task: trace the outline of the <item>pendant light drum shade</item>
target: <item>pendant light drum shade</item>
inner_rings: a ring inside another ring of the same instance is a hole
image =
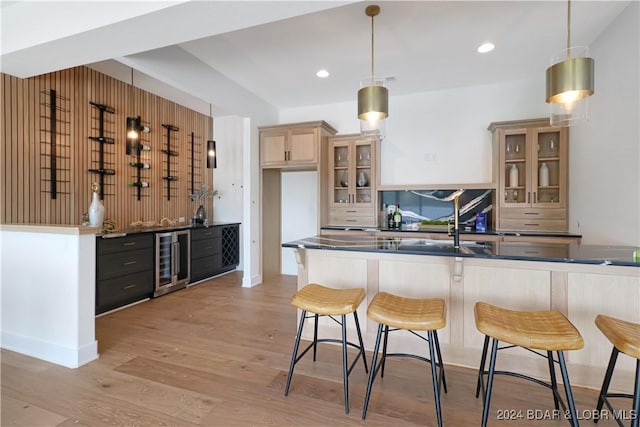
[[[546,103],[565,103],[578,101],[591,95],[594,93],[594,59],[586,57],[576,57],[555,64],[549,67],[546,72]]]
[[[571,0],[567,0],[567,40],[566,49],[551,61],[552,65],[546,70],[546,102],[550,104],[550,124],[554,126],[570,126],[588,118],[588,97],[594,93],[594,59],[587,57],[587,47],[571,47]]]
[[[388,115],[388,90],[386,87],[378,85],[372,85],[361,88],[358,92],[358,117],[360,120],[373,121],[386,119]]]

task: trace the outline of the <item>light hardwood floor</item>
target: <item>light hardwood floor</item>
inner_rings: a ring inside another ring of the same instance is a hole
[[[307,355],[297,366],[288,398],[283,393],[296,327],[296,312],[288,302],[295,289],[295,276],[282,276],[251,289],[241,288],[239,273],[234,273],[98,318],[95,325],[101,358],[77,369],[68,369],[3,349],[1,369],[1,426],[329,426],[350,425],[383,426],[436,425],[430,374],[426,364],[410,359],[389,359],[383,380],[376,379],[366,421],[360,420],[367,377],[361,365],[355,368],[350,378],[351,414],[344,413],[339,346],[320,345],[316,364]],[[539,386],[507,377],[497,377],[489,425],[530,426],[568,426],[567,421],[527,419],[527,410],[551,411],[553,406],[549,391]],[[449,393],[441,398],[445,426],[474,426],[480,424],[482,405],[474,396],[476,373],[473,369],[446,366]],[[588,418],[596,402],[596,391],[574,387],[577,409]],[[500,422],[496,419],[497,410],[511,410],[524,418]],[[597,426],[616,426],[613,420],[601,420]],[[620,407],[630,408],[630,400],[619,400]],[[591,419],[580,423],[592,426]]]

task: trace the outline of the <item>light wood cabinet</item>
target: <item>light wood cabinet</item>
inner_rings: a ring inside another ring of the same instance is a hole
[[[376,186],[377,160],[379,140],[377,136],[356,134],[329,138],[328,145],[328,171],[324,187],[325,187],[328,195],[328,210],[326,214],[326,226],[366,226],[375,227],[377,223],[377,195]]]
[[[497,187],[496,206],[496,229],[514,231],[566,231],[568,227],[568,128],[550,126],[548,119],[534,119],[530,120],[492,123],[489,128],[493,135],[495,165],[494,170]]]
[[[323,121],[280,125],[260,128],[260,145],[261,167],[266,168],[283,168],[287,169],[314,168],[319,164],[322,137],[336,134],[336,130]]]

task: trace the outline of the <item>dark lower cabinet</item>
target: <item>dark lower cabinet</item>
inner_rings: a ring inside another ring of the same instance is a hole
[[[211,226],[207,228],[193,228],[191,231],[191,283],[197,282],[217,275],[235,269],[239,263],[239,224],[230,224],[228,225]]]
[[[106,238],[98,237],[96,241],[96,298],[95,313],[100,314],[154,296],[155,286],[155,257],[154,234],[150,232],[129,234],[122,237]],[[190,228],[191,239],[190,248],[190,284],[236,269],[239,263],[239,223]]]
[[[150,297],[154,292],[153,259],[153,234],[143,233],[108,239],[97,238],[96,245],[96,302],[95,313],[99,314]]]

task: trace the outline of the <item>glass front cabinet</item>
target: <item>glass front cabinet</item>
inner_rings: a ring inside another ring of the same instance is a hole
[[[493,133],[494,147],[497,152],[497,167],[495,168],[497,189],[496,204],[497,210],[496,229],[507,231],[567,231],[568,227],[567,217],[568,177],[568,129],[561,127],[551,127],[547,119],[492,123],[488,129]]]
[[[376,180],[376,161],[378,142],[377,136],[356,134],[329,138],[328,149],[329,149],[327,183],[325,187],[328,191],[328,208],[326,225],[333,226],[376,226],[377,217],[376,212],[377,201]]]

